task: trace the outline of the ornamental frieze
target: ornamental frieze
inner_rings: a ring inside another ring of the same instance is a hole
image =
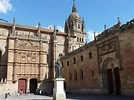
[[[39,50],[39,43],[35,42],[25,41],[19,41],[18,44],[18,48],[21,49],[32,49]]]
[[[34,52],[25,52],[23,53],[18,53],[17,58],[18,62],[23,63],[37,63],[38,61],[38,57],[39,59],[38,53]],[[23,52],[23,51],[22,50],[22,52]]]

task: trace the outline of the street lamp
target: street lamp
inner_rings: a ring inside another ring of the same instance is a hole
[[[5,21],[3,22],[8,22],[8,21],[0,18],[0,20]]]

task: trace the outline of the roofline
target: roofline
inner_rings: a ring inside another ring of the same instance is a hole
[[[28,26],[19,24],[15,24],[16,29],[23,30],[37,31],[38,29],[38,27],[32,26]],[[0,22],[0,27],[4,28],[11,29],[13,25],[12,23],[4,22]],[[40,28],[41,33],[52,34],[54,33],[54,30],[50,29],[42,28]],[[64,36],[68,36],[68,33],[60,32],[60,31],[56,34],[59,35]],[[75,36],[70,36],[73,37]]]

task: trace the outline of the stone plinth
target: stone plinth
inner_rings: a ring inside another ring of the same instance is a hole
[[[66,79],[62,78],[58,78],[54,79],[54,87],[53,100],[66,100],[66,95],[64,89],[64,80]]]

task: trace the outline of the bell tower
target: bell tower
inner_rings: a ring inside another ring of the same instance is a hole
[[[72,11],[68,18],[65,22],[65,26],[64,30],[65,28],[64,32],[70,34],[70,35],[76,37],[70,40],[73,40],[71,41],[72,43],[71,42],[72,46],[70,47],[72,47],[71,51],[76,49],[82,46],[86,43],[86,37],[85,26],[84,19],[80,17],[80,16],[77,11],[75,3],[75,0],[73,0],[73,1]]]

